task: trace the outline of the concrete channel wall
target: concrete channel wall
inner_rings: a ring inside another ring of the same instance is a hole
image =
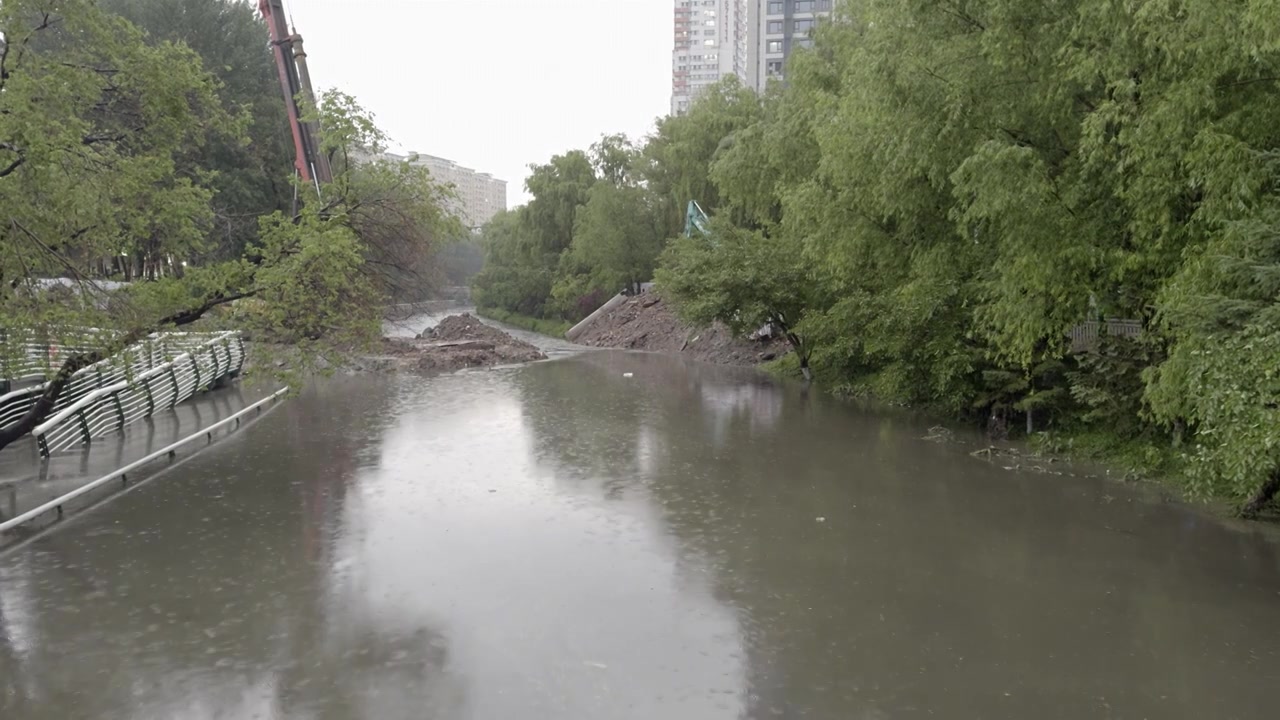
[[[568,330],[565,334],[565,338],[570,341],[575,341],[577,337],[581,336],[592,324],[605,314],[616,308],[626,301],[628,296],[619,293],[579,323]]]

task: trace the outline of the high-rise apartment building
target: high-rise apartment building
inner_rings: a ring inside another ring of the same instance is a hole
[[[674,46],[672,62],[672,91],[671,114],[683,114],[702,91],[729,75],[745,78],[748,72],[749,38],[748,4],[755,0],[675,0],[674,27]]]
[[[408,161],[414,164],[426,167],[435,181],[443,185],[451,185],[456,196],[451,200],[449,210],[469,228],[480,228],[498,213],[507,209],[507,183],[490,175],[464,167],[450,160],[424,154],[412,153],[407,157],[385,152],[381,158],[394,162]]]
[[[831,15],[834,0],[749,0],[748,15],[748,66],[745,78],[746,84],[760,91],[764,90],[771,79],[782,80],[787,60],[795,49],[812,45],[811,32],[820,20]]]

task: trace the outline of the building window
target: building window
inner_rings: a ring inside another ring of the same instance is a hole
[[[815,4],[814,0],[796,0],[794,11],[798,13],[802,13],[813,12],[815,8]]]
[[[814,43],[812,39],[805,38],[803,39],[797,39],[795,42],[795,46],[799,48],[812,48]]]
[[[832,0],[818,0],[818,9],[821,11],[830,11],[832,8]]]
[[[815,27],[815,20],[794,20],[794,33],[808,33]]]
[[[771,0],[768,2],[767,13],[771,15],[780,14],[784,14],[784,3],[780,0]]]
[[[767,32],[770,34],[779,34],[783,33],[783,28],[784,22],[780,20],[770,20],[767,25]]]
[[[766,49],[767,53],[783,53],[783,42],[779,40],[772,40],[767,42]]]
[[[771,76],[781,75],[783,66],[783,61],[779,60],[772,60],[767,62],[767,74]]]

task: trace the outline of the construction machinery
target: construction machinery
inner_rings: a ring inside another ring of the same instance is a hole
[[[259,0],[259,9],[270,31],[272,52],[276,63],[294,141],[296,157],[295,164],[297,172],[303,181],[315,185],[318,192],[322,185],[332,181],[332,171],[327,157],[321,150],[319,124],[313,120],[304,119],[304,108],[315,108],[316,104],[301,36],[290,30],[282,0]]]
[[[692,237],[695,230],[705,235],[708,231],[707,225],[708,221],[708,217],[699,205],[695,200],[690,200],[687,207],[685,230],[684,232],[687,237]]]

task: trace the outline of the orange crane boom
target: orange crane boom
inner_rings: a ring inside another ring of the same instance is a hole
[[[259,9],[270,31],[272,52],[277,66],[294,142],[296,156],[295,165],[301,179],[318,187],[332,180],[332,173],[328,159],[321,151],[319,140],[319,126],[314,122],[303,120],[299,100],[300,96],[314,108],[315,102],[301,36],[290,32],[285,19],[283,0],[259,0]]]

